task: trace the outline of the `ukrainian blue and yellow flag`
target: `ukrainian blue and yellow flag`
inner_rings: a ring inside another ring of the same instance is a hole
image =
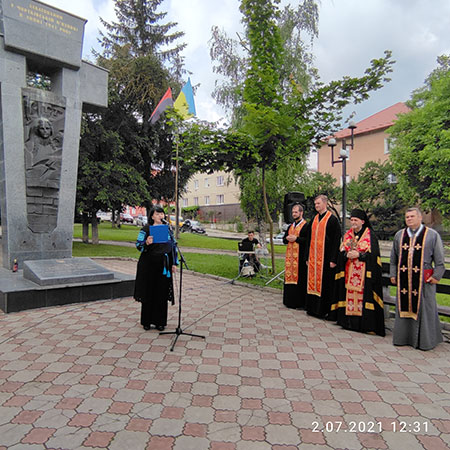
[[[190,79],[189,77],[187,82],[182,89],[173,106],[176,111],[181,115],[183,119],[186,119],[196,115],[196,112],[193,92]]]

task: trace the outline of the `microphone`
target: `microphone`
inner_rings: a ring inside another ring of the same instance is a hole
[[[168,224],[168,221],[165,219],[163,219],[161,220],[163,224]]]

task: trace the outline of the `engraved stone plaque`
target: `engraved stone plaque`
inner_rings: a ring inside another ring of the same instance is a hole
[[[23,274],[24,278],[42,286],[55,285],[59,284],[88,282],[111,279],[114,279],[114,274],[100,265],[88,258],[75,257],[64,259],[52,259],[28,261],[24,261]]]

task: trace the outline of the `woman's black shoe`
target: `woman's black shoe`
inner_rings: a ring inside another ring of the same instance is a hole
[[[151,326],[149,325],[145,325],[143,326],[144,330],[150,330]]]
[[[156,327],[158,331],[162,331],[166,328],[163,326],[158,326]]]

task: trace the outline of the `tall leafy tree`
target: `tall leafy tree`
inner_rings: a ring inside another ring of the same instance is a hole
[[[316,213],[314,205],[314,199],[320,194],[326,195],[328,199],[328,206],[336,215],[339,220],[339,215],[337,211],[337,206],[341,201],[341,191],[337,186],[337,181],[331,174],[327,173],[323,174],[319,172],[311,171],[305,171],[299,178],[296,183],[292,186],[292,191],[302,192],[305,196],[305,218],[312,219]]]
[[[304,170],[304,166],[303,161],[299,161],[285,160],[278,166],[277,170],[270,170],[266,172],[266,188],[267,200],[272,220],[276,220],[283,209],[284,194],[293,190],[293,186],[297,185]],[[239,180],[241,208],[250,219],[256,221],[258,230],[261,232],[265,231],[266,220],[265,219],[265,213],[261,206],[264,202],[261,181],[260,169],[256,168],[251,172],[241,176]]]
[[[254,0],[242,0],[241,7],[245,29],[245,47],[248,53],[246,73],[242,93],[242,120],[237,123],[240,132],[248,136],[252,150],[249,165],[260,169],[265,212],[271,235],[273,237],[273,227],[265,190],[265,176],[267,170],[276,170],[279,162],[288,159],[301,159],[308,153],[312,145],[318,144],[321,139],[339,127],[342,108],[352,101],[356,103],[368,98],[370,90],[379,89],[387,79],[392,64],[389,51],[384,58],[374,60],[362,78],[345,77],[340,81],[332,82],[326,85],[317,81],[308,85],[301,79],[296,80],[293,74],[289,74],[289,84],[283,83],[288,72],[289,60],[286,56],[283,45],[289,33],[286,34],[284,42],[280,31],[278,1]],[[248,172],[239,166],[235,169],[241,174]],[[274,268],[274,255],[272,251],[272,265]]]
[[[187,45],[178,43],[185,33],[173,30],[178,23],[172,22],[160,23],[167,17],[167,12],[157,11],[164,0],[115,0],[115,13],[118,21],[109,23],[101,19],[102,23],[108,33],[101,35],[101,44],[105,50],[104,57],[114,55],[113,49],[116,44],[120,46],[129,45],[134,57],[156,55],[162,60],[168,60],[174,63]]]
[[[400,197],[397,185],[393,176],[393,167],[390,161],[381,162],[369,161],[365,165],[359,172],[357,179],[352,179],[348,185],[348,199],[350,208],[359,208],[364,210],[367,214],[380,238],[384,238],[391,235],[403,225],[403,212],[406,206],[405,202]]]
[[[309,91],[318,75],[312,64],[313,60],[311,49],[312,41],[318,34],[318,8],[316,0],[302,0],[295,9],[288,4],[278,13],[272,17],[278,28],[284,50],[280,64],[276,69],[280,80],[280,94],[285,97],[291,93],[291,81],[296,80],[297,86],[304,92]],[[219,104],[223,105],[229,113],[234,125],[239,124],[243,113],[242,108],[244,83],[250,62],[250,46],[247,34],[233,38],[229,37],[225,32],[214,25],[210,42],[210,55],[213,62],[213,71],[223,77],[222,83],[217,83],[213,95]]]
[[[181,52],[186,45],[179,42],[185,33],[174,31],[177,23],[163,21],[167,13],[159,11],[163,0],[115,0],[115,9],[117,20],[110,23],[103,21],[106,31],[99,39],[103,50],[96,54],[98,64],[109,70],[109,110],[101,114],[102,130],[115,130],[123,148],[123,157],[127,163],[138,171],[148,194],[143,204],[149,208],[152,198],[170,201],[174,196],[173,129],[164,119],[151,126],[149,117],[169,85],[176,91],[180,86],[179,78],[183,73]],[[190,173],[180,173],[180,183],[185,184]],[[102,136],[97,135],[100,148]]]
[[[399,191],[405,200],[420,203],[425,210],[437,209],[448,221],[450,217],[450,71],[449,56],[443,55],[438,60],[438,67],[427,79],[424,87],[413,92],[409,106],[413,108],[409,113],[402,115],[388,131],[394,139],[394,146],[391,157],[398,180]]]
[[[142,118],[142,126],[144,131],[149,131],[149,121],[151,113],[168,87],[169,83],[175,83],[179,85],[181,80],[176,78],[183,72],[181,52],[186,47],[186,43],[179,43],[185,32],[173,31],[177,24],[173,22],[163,22],[167,14],[158,10],[164,0],[115,0],[115,13],[118,21],[109,23],[101,19],[102,23],[106,29],[106,33],[101,35],[100,42],[103,50],[101,54],[97,54],[100,63],[105,60],[114,60],[118,58],[124,58],[118,73],[123,91]]]
[[[269,226],[271,241],[273,236],[273,226],[267,198],[266,185],[266,172],[276,165],[278,159],[283,157],[286,146],[282,145],[286,142],[292,124],[288,122],[290,118],[281,112],[282,98],[280,90],[280,81],[278,69],[283,60],[282,56],[283,50],[281,35],[275,20],[278,12],[273,2],[261,0],[242,0],[241,9],[249,47],[249,63],[243,90],[243,100],[244,112],[242,124],[242,131],[250,137],[254,145],[256,165],[260,170],[263,201],[266,219]],[[272,269],[275,270],[275,258],[272,244]]]
[[[103,129],[104,121],[94,114],[85,114],[83,121],[83,132],[80,149],[77,189],[77,208],[82,212],[83,224],[83,241],[88,243],[88,224],[92,223],[92,242],[98,245],[98,238],[96,212],[100,209],[105,210],[120,211],[123,204],[140,204],[148,195],[146,182],[135,168],[129,163],[125,153],[123,141],[114,129]]]

